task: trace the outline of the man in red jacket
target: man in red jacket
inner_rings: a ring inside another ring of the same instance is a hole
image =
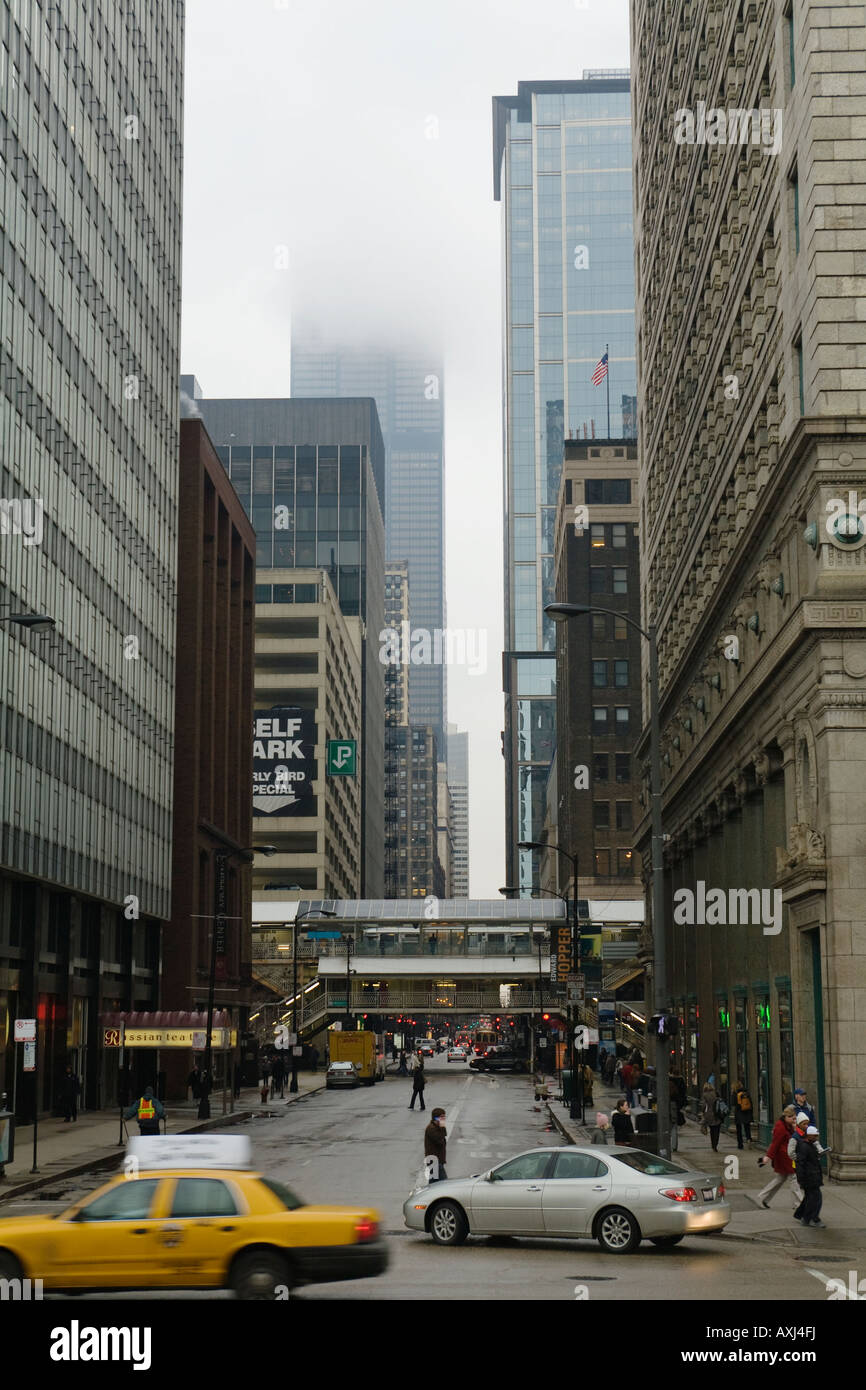
[[[795,1107],[790,1105],[785,1107],[780,1118],[775,1124],[770,1143],[765,1155],[758,1161],[762,1167],[768,1162],[772,1164],[774,1175],[769,1182],[758,1194],[759,1199],[765,1208],[769,1207],[771,1199],[790,1179],[795,1208],[802,1200],[802,1193],[794,1175],[794,1163],[787,1153],[789,1140],[794,1131],[796,1114]]]

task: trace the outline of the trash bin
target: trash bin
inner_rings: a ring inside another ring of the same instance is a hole
[[[0,1111],[0,1178],[5,1176],[4,1165],[11,1162],[14,1156],[15,1120],[14,1114],[3,1107]]]
[[[632,1147],[651,1153],[658,1154],[658,1137],[657,1112],[642,1113],[635,1117],[635,1126],[636,1134]]]
[[[562,1091],[563,1102],[570,1104],[572,1099],[573,1091],[573,1071],[570,1069],[563,1069],[561,1073]]]

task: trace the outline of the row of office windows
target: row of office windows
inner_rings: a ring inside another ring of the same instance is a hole
[[[613,823],[617,830],[631,830],[633,826],[633,809],[631,800],[620,800],[615,802],[614,819]],[[593,801],[593,825],[596,830],[610,829],[612,825],[611,816],[611,803],[607,801]]]
[[[628,687],[629,681],[629,661],[625,659],[611,661],[593,659],[592,664],[592,685],[596,688],[602,688],[611,685],[618,688]]]

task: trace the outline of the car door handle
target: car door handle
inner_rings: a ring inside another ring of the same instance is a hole
[[[219,1229],[223,1232],[234,1232],[237,1228],[231,1225],[227,1225]]]
[[[542,1190],[540,1186],[531,1186],[526,1189],[529,1192],[538,1192]]]
[[[599,1191],[603,1191],[607,1190],[606,1185],[602,1184],[594,1185],[592,1190]]]
[[[134,1228],[130,1233],[138,1235],[142,1234],[146,1234],[148,1228]]]

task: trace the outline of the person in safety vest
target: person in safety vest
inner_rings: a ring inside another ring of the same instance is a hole
[[[159,1133],[159,1121],[165,1117],[164,1107],[154,1094],[152,1087],[148,1086],[139,1098],[123,1112],[123,1119],[137,1118],[141,1135],[155,1135]]]

